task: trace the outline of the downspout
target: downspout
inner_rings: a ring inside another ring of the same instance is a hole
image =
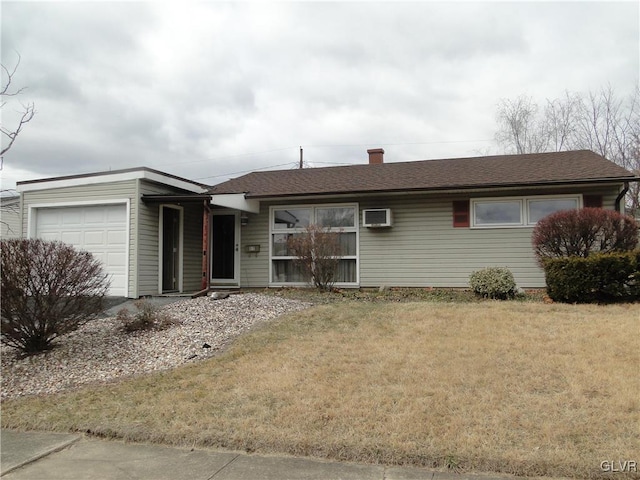
[[[615,203],[615,210],[620,213],[622,214],[626,213],[621,209],[621,203],[627,193],[628,193],[629,189],[629,182],[627,181],[628,182],[624,182],[624,187],[623,189],[616,198]]]
[[[203,201],[203,219],[202,242],[203,257],[202,260],[202,269],[201,290],[208,290],[209,286],[209,228],[210,230],[209,221],[211,212],[208,200]]]

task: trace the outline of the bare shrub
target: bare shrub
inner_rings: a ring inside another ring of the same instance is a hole
[[[75,330],[102,311],[104,298],[111,282],[103,271],[101,262],[93,257],[89,252],[79,251],[67,244],[36,239],[12,239],[1,241],[0,265],[1,271],[1,341],[28,354],[49,350],[55,338]]]
[[[336,280],[340,260],[341,246],[338,232],[334,232],[329,228],[324,228],[319,225],[312,224],[308,226],[302,234],[289,237],[288,247],[295,257],[294,263],[301,268],[307,279],[317,288],[324,291],[331,291]]]
[[[535,253],[540,263],[547,258],[572,257],[570,256],[586,257],[595,252],[603,253],[631,251],[638,245],[638,224],[632,217],[623,215],[615,211],[598,208],[584,208],[579,210],[567,210],[554,213],[540,220],[534,229],[532,239]]]
[[[136,314],[132,315],[127,308],[119,310],[116,318],[122,324],[121,327],[125,333],[131,333],[139,331],[152,330],[164,330],[179,323],[173,317],[163,312],[146,300],[142,299],[134,303],[137,310]]]

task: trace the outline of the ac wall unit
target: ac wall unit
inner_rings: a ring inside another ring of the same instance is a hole
[[[392,223],[391,216],[391,211],[389,208],[384,209],[363,209],[363,226],[370,228],[376,228],[391,227]]]

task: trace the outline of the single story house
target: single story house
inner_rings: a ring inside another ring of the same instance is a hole
[[[92,251],[101,258],[112,277],[112,294],[133,297],[171,293],[193,293],[211,288],[272,287],[305,285],[287,248],[287,238],[302,232],[309,224],[319,224],[339,233],[342,250],[337,287],[467,287],[470,273],[486,266],[508,266],[522,288],[544,287],[544,275],[536,263],[531,244],[532,228],[539,219],[556,210],[593,206],[624,211],[624,197],[629,184],[640,178],[592,151],[577,151],[385,163],[383,149],[370,149],[368,164],[334,167],[255,172],[213,186],[209,186],[147,168],[140,168],[21,182],[16,187],[21,194],[22,236],[58,239]]]

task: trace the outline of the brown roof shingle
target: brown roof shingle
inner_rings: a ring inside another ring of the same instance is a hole
[[[477,157],[347,166],[255,172],[218,184],[212,188],[211,194],[244,193],[251,198],[358,193],[442,190],[490,187],[496,187],[613,181],[638,180],[632,173],[590,150],[561,152]]]

